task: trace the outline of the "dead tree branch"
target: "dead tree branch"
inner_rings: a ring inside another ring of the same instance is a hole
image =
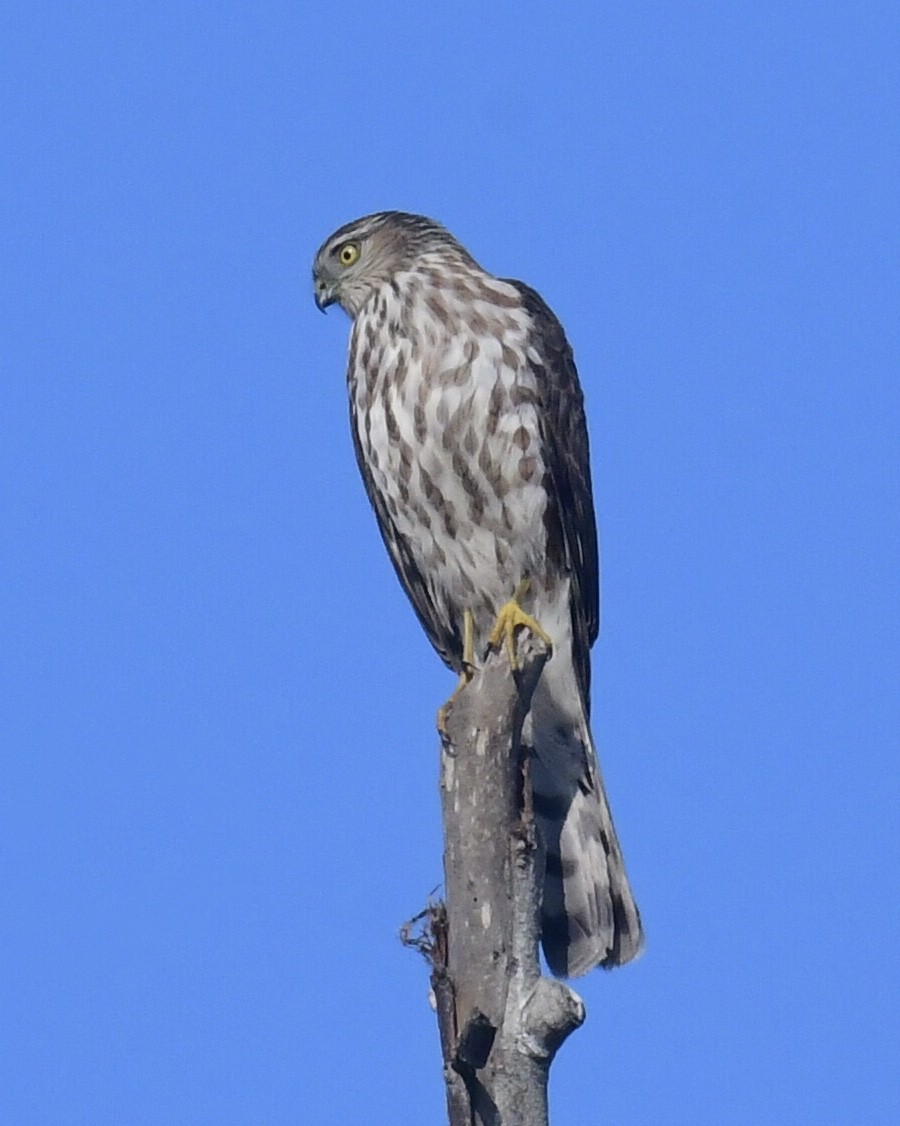
[[[521,745],[522,726],[548,654],[539,641],[529,635],[519,640],[517,670],[512,671],[506,652],[489,653],[482,669],[445,707],[441,769],[446,905],[434,904],[428,910],[426,953],[432,966],[432,987],[438,1016],[450,1126],[547,1126],[547,1085],[550,1065],[560,1044],[585,1019],[583,1001],[563,983],[541,976],[538,951],[544,856],[533,816],[528,753]]]

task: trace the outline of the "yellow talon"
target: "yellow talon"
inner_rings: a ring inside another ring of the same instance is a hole
[[[519,583],[513,598],[500,609],[489,639],[489,646],[495,649],[503,642],[506,648],[511,667],[515,670],[518,666],[515,643],[516,630],[523,627],[528,629],[552,649],[552,640],[536,620],[522,609],[519,601],[528,589],[528,580],[526,579]]]
[[[438,709],[437,718],[437,727],[442,739],[447,737],[446,724],[450,709],[457,696],[468,684],[474,676],[476,669],[474,658],[474,620],[471,610],[467,609],[464,613],[463,626],[463,644],[462,669],[458,683],[449,699]]]

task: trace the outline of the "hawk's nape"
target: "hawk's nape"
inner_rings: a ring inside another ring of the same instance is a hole
[[[338,302],[353,319],[348,376],[352,432],[359,467],[389,555],[429,639],[448,666],[462,671],[465,622],[472,626],[476,653],[483,652],[499,612],[520,592],[521,612],[535,619],[552,639],[553,653],[538,684],[523,736],[534,750],[533,777],[535,809],[547,848],[542,925],[544,950],[551,970],[562,977],[627,962],[641,950],[642,931],[598,766],[590,728],[590,649],[599,628],[599,564],[583,400],[572,352],[559,321],[535,291],[521,283],[492,277],[439,223],[403,212],[382,212],[346,224],[325,241],[314,261],[314,285],[320,308]]]

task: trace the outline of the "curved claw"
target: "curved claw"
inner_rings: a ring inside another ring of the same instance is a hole
[[[475,666],[465,664],[456,687],[447,701],[437,710],[436,724],[438,732],[443,741],[448,740],[447,722],[451,708],[457,696],[466,687],[473,677],[475,672]]]

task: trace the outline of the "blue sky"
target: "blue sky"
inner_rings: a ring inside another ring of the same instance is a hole
[[[2,18],[2,313],[0,404],[0,882],[0,1120],[17,1124],[440,1123],[444,1098],[424,965],[396,937],[441,878],[435,711],[453,684],[422,636],[385,557],[354,466],[346,417],[344,316],[317,314],[308,274],[315,247],[341,222],[388,206],[442,219],[489,269],[535,285],[567,325],[586,391],[603,551],[604,629],[595,652],[595,729],[623,844],[649,933],[639,964],[582,981],[589,1021],[561,1052],[552,1075],[553,1126],[891,1122],[900,1115],[898,987],[897,519],[900,15],[890,3],[396,4],[6,4]]]

